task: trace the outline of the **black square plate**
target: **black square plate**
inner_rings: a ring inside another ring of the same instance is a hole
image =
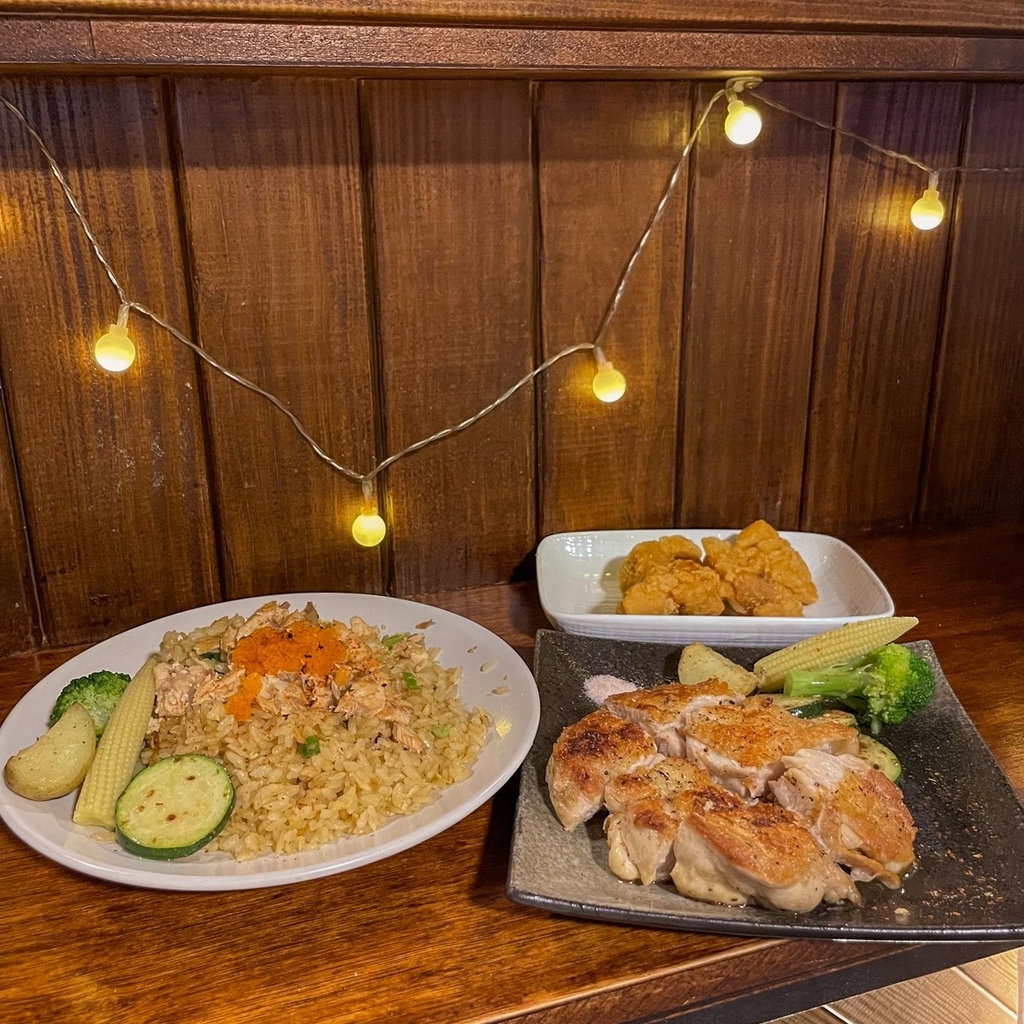
[[[752,907],[730,907],[705,904],[681,896],[670,884],[645,886],[621,881],[609,871],[601,814],[569,834],[561,827],[549,803],[543,774],[553,743],[563,728],[596,708],[584,686],[591,676],[611,675],[643,687],[675,680],[680,646],[609,640],[542,629],[537,635],[534,670],[541,697],[541,722],[532,748],[523,764],[506,891],[512,900],[561,914],[661,928],[742,935],[899,940],[1004,940],[1024,937],[1024,808],[950,687],[927,640],[908,644],[931,664],[938,684],[930,706],[881,736],[902,761],[904,796],[917,824],[917,865],[898,892],[876,883],[861,884],[864,906],[820,906],[808,914],[792,914]],[[720,647],[723,653],[748,668],[765,650]]]

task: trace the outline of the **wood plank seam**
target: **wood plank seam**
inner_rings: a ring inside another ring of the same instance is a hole
[[[988,999],[996,1006],[1005,1012],[1010,1020],[1017,1020],[1018,1016],[1013,1009],[1004,1002],[993,992],[968,974],[960,967],[955,967],[952,970],[966,980],[971,986]]]

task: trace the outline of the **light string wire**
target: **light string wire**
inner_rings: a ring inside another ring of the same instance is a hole
[[[840,136],[854,140],[866,147],[894,159],[911,165],[927,173],[930,177],[942,174],[971,172],[992,173],[1001,173],[1024,172],[1024,166],[1014,166],[992,167],[964,165],[931,166],[909,155],[885,147],[857,133],[841,128],[836,125],[795,110],[758,92],[757,98],[760,103]]]
[[[617,312],[634,268],[663,217],[701,130],[715,105],[723,98],[743,89],[752,89],[762,84],[758,78],[730,79],[725,88],[715,92],[702,109],[669,176],[660,198],[624,267],[593,341],[580,343],[564,348],[531,370],[478,412],[415,442],[385,458],[367,473],[361,473],[337,461],[313,438],[296,415],[278,398],[252,381],[223,365],[198,344],[144,304],[131,299],[99,243],[61,167],[45,142],[15,103],[0,95],[0,104],[17,119],[42,154],[120,300],[119,323],[124,324],[130,309],[145,317],[190,349],[212,369],[268,401],[287,418],[301,438],[322,461],[347,478],[363,485],[364,498],[368,497],[371,484],[379,474],[402,458],[441,440],[468,429],[512,398],[517,392],[561,360],[580,351],[593,351],[600,362],[604,357],[600,346]],[[793,109],[759,92],[757,98],[764,105],[841,136],[853,139],[870,149],[918,168],[933,178],[941,173],[964,172],[1008,173],[1024,171],[1024,167],[982,167],[962,166],[932,167],[910,155],[887,148],[858,134]]]
[[[659,200],[622,273],[594,340],[568,346],[545,360],[513,384],[484,408],[460,422],[442,429],[409,445],[382,460],[369,472],[361,473],[337,461],[311,435],[300,420],[281,400],[252,381],[222,364],[181,331],[147,306],[130,298],[103,250],[60,165],[46,143],[16,104],[0,95],[0,103],[18,120],[45,158],[69,205],[120,300],[119,323],[123,326],[132,310],[148,319],[190,349],[210,367],[230,380],[267,400],[287,418],[301,438],[322,461],[339,473],[363,486],[364,501],[369,499],[371,484],[379,474],[402,458],[450,436],[470,428],[510,399],[520,390],[561,360],[580,351],[592,351],[603,361],[600,344],[617,311],[635,265],[662,217],[698,135],[713,107],[726,93],[720,89],[706,104],[687,140]]]
[[[723,89],[713,94],[702,110],[682,150],[679,158],[668,179],[662,194],[622,273],[595,338],[594,346],[600,353],[600,344],[617,311],[633,269],[654,231],[662,219],[667,205],[677,186],[684,167],[701,130],[714,106],[726,95],[727,90]]]

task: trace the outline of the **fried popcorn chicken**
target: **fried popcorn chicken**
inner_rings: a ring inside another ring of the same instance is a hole
[[[710,537],[703,540],[706,564],[719,574],[724,584],[724,597],[735,612],[760,616],[798,616],[803,614],[803,606],[815,602],[819,595],[806,564],[798,552],[765,521],[759,519],[741,531],[734,543]]]
[[[684,559],[700,562],[702,557],[701,549],[697,544],[682,536],[675,535],[638,543],[630,551],[619,572],[620,587],[623,594],[652,572],[669,568],[675,560]]]
[[[650,572],[624,592],[622,610],[628,614],[665,615],[681,614],[688,615],[718,615],[724,611],[723,582],[715,571],[690,558],[677,558],[667,567]]]

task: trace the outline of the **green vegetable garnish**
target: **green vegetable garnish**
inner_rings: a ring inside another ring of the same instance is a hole
[[[411,672],[405,671],[402,676],[404,682],[407,689],[412,690],[419,690],[420,686],[415,676]]]
[[[383,637],[381,642],[390,650],[399,643],[409,637],[410,633],[398,633]]]
[[[101,736],[105,728],[110,715],[130,680],[130,676],[124,673],[101,670],[72,680],[66,685],[57,698],[50,715],[50,725],[55,724],[72,703],[81,703],[92,717],[96,736]]]
[[[874,735],[878,734],[884,724],[896,725],[928,704],[934,694],[935,680],[931,669],[921,656],[901,644],[891,643],[843,665],[817,669],[791,670],[785,677],[784,692],[786,696],[814,696],[837,699],[852,710]]]
[[[216,664],[222,661],[222,655],[220,650],[214,650],[216,651],[205,652],[199,655],[199,658]]]
[[[320,753],[320,745],[317,735],[308,735],[304,742],[297,744],[297,750],[302,757],[308,758]]]
[[[451,731],[451,723],[446,723],[433,726],[432,731],[435,737],[442,738],[446,737]]]

